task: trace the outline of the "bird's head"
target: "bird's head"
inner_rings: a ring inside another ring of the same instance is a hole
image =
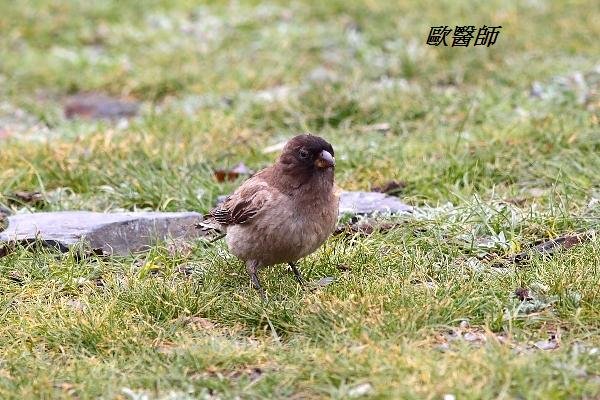
[[[289,140],[286,144],[279,158],[279,163],[287,173],[308,177],[323,173],[333,176],[333,172],[335,165],[334,151],[330,143],[320,137],[308,134],[303,135],[299,135]]]

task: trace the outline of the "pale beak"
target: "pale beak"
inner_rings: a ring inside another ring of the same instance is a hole
[[[319,154],[319,156],[315,161],[315,165],[319,168],[324,169],[332,167],[336,166],[335,165],[335,159],[328,151],[324,150]]]

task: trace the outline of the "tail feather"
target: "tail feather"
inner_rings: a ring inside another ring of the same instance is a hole
[[[196,228],[201,230],[209,240],[210,243],[214,242],[221,239],[226,236],[226,231],[224,227],[220,224],[210,215],[205,215],[203,220],[197,224],[196,223]]]

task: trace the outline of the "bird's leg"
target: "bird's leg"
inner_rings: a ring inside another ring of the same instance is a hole
[[[251,280],[253,286],[259,293],[262,300],[265,301],[266,299],[265,292],[261,285],[257,274],[258,268],[258,263],[251,260],[246,262],[246,268]]]
[[[297,263],[290,262],[288,264],[291,268],[294,274],[295,278],[300,285],[304,285],[305,283],[305,281],[302,276],[300,272],[297,267]]]

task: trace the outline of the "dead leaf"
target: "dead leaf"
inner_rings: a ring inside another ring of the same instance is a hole
[[[23,284],[25,281],[25,279],[22,273],[13,270],[12,272],[11,270],[8,276],[8,279],[13,282],[19,284]]]
[[[97,277],[93,279],[91,281],[96,287],[101,288],[105,287],[106,285],[106,284],[105,280],[101,277]]]
[[[406,186],[406,182],[400,181],[391,180],[380,186],[376,186],[372,188],[372,191],[377,192],[393,195],[397,195],[404,190]]]
[[[8,196],[8,200],[14,203],[26,204],[33,205],[38,205],[44,203],[45,199],[41,192],[37,192],[17,191]]]
[[[181,264],[176,267],[176,272],[181,275],[187,278],[187,277],[191,277],[194,273],[195,269],[194,265],[190,263],[183,263],[185,264]]]
[[[595,236],[595,231],[588,231],[578,234],[561,236],[551,240],[545,241],[526,250],[511,256],[501,258],[498,262],[495,263],[491,266],[498,268],[504,267],[509,263],[520,265],[531,259],[534,254],[540,254],[547,257],[554,255],[557,252],[561,250],[565,250],[590,240]]]
[[[530,294],[529,289],[525,288],[517,288],[514,293],[517,298],[521,301],[531,300],[532,298]]]
[[[67,382],[63,382],[59,383],[55,383],[55,387],[65,392],[70,396],[75,396],[77,391],[77,386],[74,384]]]
[[[88,119],[115,119],[134,116],[138,113],[139,107],[139,103],[135,101],[113,98],[101,93],[80,93],[69,98],[66,103],[64,109],[65,116],[70,119],[77,117]]]
[[[509,204],[512,204],[519,207],[524,205],[526,203],[527,199],[528,198],[522,197],[517,197],[513,198],[508,198],[503,201]]]
[[[232,181],[236,180],[239,176],[250,176],[254,172],[247,168],[245,164],[241,163],[229,170],[225,169],[219,169],[214,171],[214,175],[217,181],[219,182]]]
[[[335,267],[339,270],[345,272],[351,271],[351,267],[345,264],[339,264]]]
[[[263,369],[259,367],[251,367],[253,368],[248,368],[241,370],[232,371],[232,372],[228,374],[228,377],[234,379],[238,379],[242,377],[247,377],[253,382],[259,379],[264,373]]]
[[[6,256],[15,251],[15,248],[14,243],[12,244],[0,244],[0,258],[2,258]]]

